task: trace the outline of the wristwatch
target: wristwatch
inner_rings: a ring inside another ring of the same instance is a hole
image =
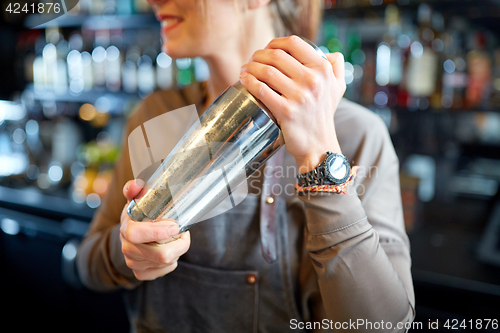
[[[325,158],[314,170],[297,176],[298,180],[298,185],[302,187],[306,187],[318,185],[337,185],[345,183],[348,179],[350,174],[351,168],[347,158],[343,155],[328,151]]]

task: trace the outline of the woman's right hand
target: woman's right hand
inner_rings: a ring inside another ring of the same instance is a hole
[[[163,245],[156,243],[168,240],[179,233],[179,228],[177,224],[174,220],[158,220],[154,222],[138,222],[130,219],[126,211],[128,204],[134,197],[138,195],[142,188],[136,181],[133,180],[126,183],[123,189],[123,193],[128,202],[122,210],[120,231],[121,249],[128,267],[132,269],[135,276],[138,280],[152,280],[165,275],[173,271],[177,266],[178,257],[186,253],[190,246],[190,235],[189,231],[182,233],[179,238]]]

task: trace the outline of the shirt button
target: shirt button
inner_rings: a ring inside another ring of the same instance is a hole
[[[255,285],[253,284],[257,283],[258,279],[257,275],[253,274],[247,274],[246,279],[247,283],[251,285]]]
[[[271,204],[274,203],[274,198],[270,196],[268,197],[267,197],[265,201],[266,201],[267,204]]]

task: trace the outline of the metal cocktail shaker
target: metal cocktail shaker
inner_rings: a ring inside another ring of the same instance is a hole
[[[210,211],[234,192],[238,191],[238,187],[245,182],[248,177],[262,166],[284,143],[279,129],[267,108],[238,82],[224,90],[201,116],[198,123],[192,126],[149,179],[141,192],[127,207],[127,212],[131,219],[138,221],[153,221],[159,219],[173,219],[177,221],[181,232],[185,231],[192,225],[210,216]],[[310,44],[326,59],[322,51],[311,42],[305,39]],[[238,204],[232,200],[233,205]]]

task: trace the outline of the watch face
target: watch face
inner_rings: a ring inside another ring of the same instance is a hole
[[[346,181],[349,175],[350,171],[349,165],[345,157],[341,155],[337,154],[331,154],[326,161],[326,168],[328,177],[333,181],[337,183],[342,183]]]

